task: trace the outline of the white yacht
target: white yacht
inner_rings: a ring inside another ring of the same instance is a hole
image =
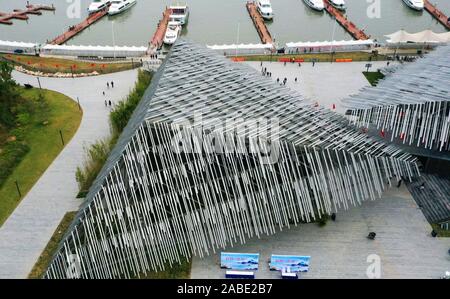
[[[315,10],[320,11],[324,10],[324,4],[323,0],[303,0],[308,6]]]
[[[187,5],[174,5],[169,7],[172,11],[169,20],[172,22],[179,22],[182,26],[186,24],[188,22],[189,14],[189,9]]]
[[[346,10],[346,5],[345,0],[330,0],[330,3],[336,8],[340,10]]]
[[[258,11],[262,17],[264,19],[268,20],[272,20],[273,18],[273,10],[271,5],[270,0],[257,0],[256,3]]]
[[[137,3],[137,0],[112,0],[111,3],[111,5],[108,12],[109,15],[115,15],[123,12],[127,10],[133,6]]]
[[[180,23],[176,21],[169,21],[164,38],[163,42],[167,45],[171,45],[174,44],[181,32],[182,27]]]
[[[424,1],[422,0],[403,0],[403,2],[411,8],[415,10],[420,11],[424,9]]]
[[[104,9],[111,3],[111,0],[93,0],[93,1],[90,5],[88,9],[89,14],[90,13],[94,13]]]

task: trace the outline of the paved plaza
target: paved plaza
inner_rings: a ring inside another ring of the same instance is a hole
[[[107,75],[72,79],[40,78],[41,84],[43,88],[60,92],[75,100],[79,98],[83,111],[83,118],[79,129],[71,141],[59,155],[22,201],[5,223],[0,228],[0,278],[26,278],[66,212],[77,210],[81,202],[75,199],[78,189],[75,177],[76,167],[82,165],[84,154],[84,148],[95,141],[108,135],[110,131],[108,120],[110,109],[105,107],[104,100],[108,99],[116,103],[127,95],[133,87],[137,78],[137,70],[123,72]],[[38,87],[37,78],[14,71],[13,75],[16,82],[23,84],[28,83]],[[107,89],[105,84],[114,80],[115,85],[114,89]],[[106,96],[101,93],[105,90]]]
[[[301,274],[301,278],[367,278],[366,272],[369,265],[368,257],[374,254],[379,256],[381,263],[381,278],[439,278],[450,269],[450,256],[447,251],[450,247],[450,238],[434,238],[430,236],[431,228],[405,186],[398,189],[394,187],[387,191],[381,200],[365,202],[360,206],[337,214],[337,221],[329,221],[323,228],[316,224],[304,224],[284,230],[272,236],[266,236],[249,240],[247,244],[225,249],[226,252],[260,253],[259,269],[256,273],[256,278],[280,278],[280,273],[269,271],[267,263],[271,254],[302,255],[311,255],[310,272]],[[225,270],[220,269],[220,250],[214,254],[203,259],[194,257],[191,278],[219,279],[225,277]],[[372,241],[366,238],[369,231],[377,232],[376,239]]]
[[[307,98],[331,110],[334,104],[337,112],[341,113],[345,113],[345,109],[341,106],[341,100],[349,95],[357,93],[362,88],[370,85],[362,72],[366,70],[365,66],[368,62],[336,63],[316,63],[314,67],[309,63],[302,63],[300,68],[297,63],[292,63],[270,62],[263,62],[263,66],[267,71],[272,73],[272,78],[275,82],[279,78],[281,83],[285,77],[288,79],[287,84],[290,88],[298,91]],[[385,61],[372,62],[373,65],[370,71],[374,71],[387,65]],[[260,72],[261,68],[260,62],[244,62]],[[297,76],[298,82],[294,83]]]

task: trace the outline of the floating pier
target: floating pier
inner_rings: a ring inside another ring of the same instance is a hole
[[[450,20],[448,16],[440,10],[428,0],[424,0],[424,8],[442,24],[449,30],[450,30]]]
[[[68,30],[61,35],[57,37],[49,43],[55,45],[59,45],[63,44],[74,37],[87,28],[102,18],[108,13],[109,7],[108,7],[104,9],[95,13],[89,15],[85,20],[78,24],[73,26],[70,26]]]
[[[163,17],[159,22],[157,26],[156,32],[154,34],[150,42],[150,47],[149,52],[155,49],[159,49],[163,44],[164,37],[166,32],[170,16],[172,12],[173,11],[169,8],[165,8],[167,9],[163,12]]]
[[[0,12],[0,24],[9,25],[13,25],[12,19],[24,20],[28,20],[29,19],[28,14],[38,15],[42,15],[42,10],[49,11],[53,11],[56,9],[55,8],[52,4],[51,6],[45,5],[35,5],[27,4],[26,9],[27,10],[13,9],[15,10],[11,13],[6,13]]]
[[[364,31],[364,30],[359,29],[355,24],[350,21],[336,8],[328,1],[330,0],[324,0],[325,8],[326,11],[332,16],[336,19],[336,20],[353,38],[357,40],[366,40],[371,38],[367,35]]]
[[[261,40],[263,44],[273,44],[273,40],[271,35],[266,25],[265,24],[263,19],[257,10],[257,8],[254,2],[247,2],[246,6],[249,14],[259,35]]]

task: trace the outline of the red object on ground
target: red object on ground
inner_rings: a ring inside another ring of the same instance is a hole
[[[333,111],[334,110],[336,109],[336,105],[334,103],[332,106]]]
[[[380,133],[381,137],[385,138],[385,134],[384,130],[381,130]]]
[[[348,58],[343,58],[345,59],[336,59],[335,62],[352,62],[352,59]]]
[[[233,56],[232,61],[237,62],[241,62],[245,61],[245,57],[234,57]]]
[[[290,62],[293,61],[289,58],[279,58],[278,61],[281,62]]]

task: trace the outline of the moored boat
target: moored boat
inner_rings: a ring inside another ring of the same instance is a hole
[[[102,10],[107,8],[110,5],[111,1],[112,0],[93,0],[93,2],[89,5],[88,10],[89,13],[94,13]]]
[[[345,0],[329,0],[331,4],[332,5],[336,8],[343,11],[346,10],[346,5]]]
[[[256,3],[257,9],[263,19],[270,20],[274,19],[273,18],[273,10],[271,5],[270,0],[257,0]]]
[[[167,45],[171,45],[175,43],[177,39],[181,32],[182,27],[180,23],[176,21],[169,21],[164,38],[163,42]]]
[[[324,4],[323,0],[303,0],[308,6],[317,11],[323,11],[325,7],[324,8]]]
[[[108,12],[109,15],[114,15],[119,14],[129,9],[137,3],[137,0],[113,0],[111,3],[111,5]]]
[[[185,25],[188,21],[189,15],[189,9],[187,5],[173,5],[169,7],[171,10],[170,21],[175,22],[179,22],[181,26]]]
[[[424,1],[422,0],[403,0],[404,3],[411,8],[418,11],[422,11],[424,8]]]

